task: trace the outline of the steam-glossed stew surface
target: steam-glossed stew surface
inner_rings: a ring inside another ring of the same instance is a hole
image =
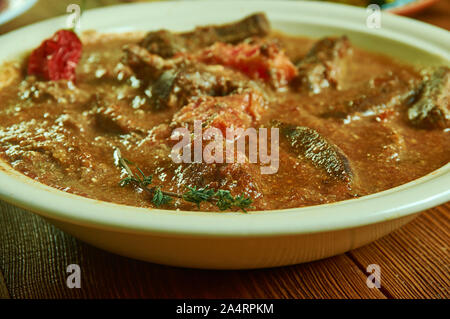
[[[83,53],[77,68],[75,81],[62,80],[50,81],[26,74],[27,60],[5,64],[0,70],[0,154],[13,168],[38,181],[68,192],[100,200],[141,207],[154,207],[149,194],[138,187],[121,187],[118,182],[126,176],[114,160],[114,150],[119,149],[123,157],[135,163],[147,175],[153,175],[153,184],[168,192],[183,193],[186,186],[227,190],[234,196],[243,194],[253,200],[251,211],[309,206],[355,198],[388,189],[416,179],[448,163],[450,158],[449,103],[449,67],[423,69],[358,49],[345,37],[318,39],[288,36],[270,30],[264,15],[258,15],[234,24],[199,28],[189,33],[177,34],[164,31],[145,33],[111,34],[84,33],[82,37]],[[185,127],[191,130],[195,119],[204,121],[204,128],[216,127],[223,131],[228,127],[255,128],[278,128],[280,133],[279,170],[274,174],[261,174],[261,163],[197,163],[175,164],[170,157],[171,148],[177,143],[169,138],[174,128]],[[214,203],[202,203],[200,208],[181,199],[176,199],[161,208],[189,210],[219,211]]]

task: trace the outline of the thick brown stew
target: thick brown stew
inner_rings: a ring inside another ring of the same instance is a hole
[[[100,34],[89,32],[82,35],[83,53],[76,70],[76,81],[46,81],[36,76],[25,75],[27,61],[5,64],[0,71],[0,150],[2,158],[15,169],[40,182],[68,192],[100,200],[142,207],[153,207],[154,187],[167,193],[182,194],[188,187],[229,191],[231,195],[251,199],[251,210],[266,210],[307,206],[340,201],[379,192],[416,179],[448,163],[450,158],[450,72],[447,66],[422,70],[354,47],[345,36],[318,40],[289,36],[272,31],[264,14],[257,14],[233,24],[198,28],[191,32],[179,34],[163,30],[148,33]],[[174,128],[185,127],[192,130],[194,120],[202,120],[205,128],[213,126],[223,131],[229,127],[254,128],[277,127],[280,133],[279,170],[274,174],[261,174],[260,163],[174,163],[169,156],[175,142],[169,138]],[[121,156],[132,162],[129,167],[136,175],[138,166],[145,175],[154,177],[146,191],[131,181],[118,183],[129,176],[114,156],[115,149],[120,150]],[[198,206],[181,198],[176,198],[160,207],[168,209],[218,211],[217,202],[207,201]]]

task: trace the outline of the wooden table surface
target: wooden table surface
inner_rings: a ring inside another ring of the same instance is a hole
[[[35,215],[0,201],[0,298],[210,298],[450,298],[450,259],[449,250],[450,204],[448,203],[424,212],[411,223],[371,244],[344,254],[323,260],[294,266],[273,269],[242,271],[210,271],[175,268],[142,262],[118,256],[87,245],[62,232]],[[41,0],[35,7],[20,17],[0,27],[0,34],[52,16],[64,14],[67,4],[78,1],[59,1]],[[443,0],[415,17],[421,20],[450,30],[450,1]],[[79,264],[82,270],[82,289],[69,289],[66,285],[66,267],[70,264]],[[381,289],[369,289],[366,284],[366,267],[370,264],[378,264],[381,268]],[[114,0],[88,1],[88,8],[119,2]]]

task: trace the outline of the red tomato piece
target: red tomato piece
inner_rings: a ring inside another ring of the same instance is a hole
[[[242,43],[235,45],[218,42],[194,55],[195,59],[208,64],[219,64],[233,68],[255,79],[261,79],[272,83],[277,87],[284,86],[297,75],[297,69],[283,51],[278,48],[278,46],[273,43],[254,44]]]

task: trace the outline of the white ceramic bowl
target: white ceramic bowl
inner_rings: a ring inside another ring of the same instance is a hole
[[[4,11],[0,11],[0,25],[6,23],[24,13],[28,10],[35,4],[37,0],[16,0],[12,1],[10,0],[6,0],[6,5],[7,5]]]
[[[153,210],[118,205],[89,199],[65,193],[36,182],[16,172],[4,163],[0,163],[0,197],[10,203],[35,212],[74,236],[93,245],[118,254],[152,262],[187,267],[224,269],[257,268],[287,265],[310,261],[342,253],[376,240],[413,219],[421,211],[450,200],[450,163],[424,177],[399,187],[361,198],[337,203],[305,208],[249,213],[212,213]],[[364,9],[340,5],[311,2],[228,2],[205,1],[122,5],[87,12],[83,17],[82,28],[103,31],[121,31],[158,29],[187,30],[199,25],[232,21],[256,11],[266,11],[275,28],[289,33],[314,37],[337,34],[347,34],[355,45],[371,50],[385,53],[412,63],[433,64],[450,64],[450,32],[384,12],[381,29],[368,29],[365,23],[367,15]],[[33,25],[0,37],[0,61],[8,60],[34,47],[56,30],[65,26],[66,17],[62,17]]]

